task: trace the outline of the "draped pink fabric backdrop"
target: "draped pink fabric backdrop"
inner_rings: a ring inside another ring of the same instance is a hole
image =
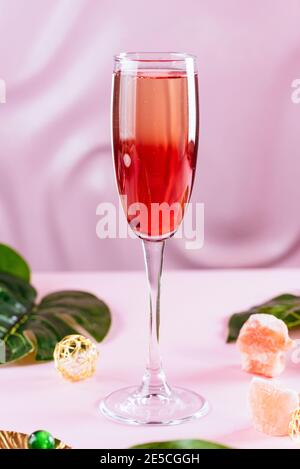
[[[110,105],[112,54],[126,50],[177,50],[197,54],[199,61],[201,116],[201,131],[198,167],[193,200],[205,203],[205,247],[198,251],[187,251],[180,239],[169,242],[166,264],[170,267],[226,267],[282,265],[300,265],[300,220],[299,207],[300,185],[300,106],[291,102],[291,82],[300,76],[300,0],[176,0],[169,1],[113,0],[0,0],[0,77],[7,83],[7,103],[0,105],[0,240],[15,246],[27,257],[34,269],[45,270],[138,268],[142,266],[141,248],[136,240],[99,240],[96,236],[96,206],[103,201],[117,202],[110,150]]]

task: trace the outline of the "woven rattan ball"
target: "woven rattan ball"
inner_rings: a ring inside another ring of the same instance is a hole
[[[289,435],[292,440],[299,443],[300,441],[300,409],[299,407],[293,412],[289,426]]]
[[[70,335],[63,338],[56,346],[54,352],[54,356],[55,366],[61,376],[68,380],[73,382],[83,380],[93,375],[95,371],[98,354],[95,344],[89,339],[81,335]]]

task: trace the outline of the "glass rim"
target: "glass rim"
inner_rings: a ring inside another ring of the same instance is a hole
[[[183,52],[122,52],[113,56],[115,61],[116,62],[120,62],[124,61],[133,62],[144,62],[148,63],[159,62],[165,63],[176,62],[184,62],[191,59],[196,62],[196,57],[195,55]]]

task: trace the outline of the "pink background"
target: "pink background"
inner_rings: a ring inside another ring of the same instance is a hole
[[[291,82],[300,76],[300,38],[299,34],[300,4],[299,0],[204,0],[200,1],[80,0],[0,0],[0,77],[7,82],[7,104],[0,104],[0,240],[15,246],[26,256],[35,270],[97,270],[138,268],[142,266],[142,255],[136,240],[97,240],[95,229],[97,221],[96,206],[103,201],[117,202],[111,159],[110,138],[110,99],[112,54],[126,50],[178,50],[196,54],[199,59],[201,114],[201,131],[198,172],[192,200],[204,202],[206,211],[205,246],[201,251],[186,251],[182,241],[174,240],[170,243],[166,263],[168,267],[297,266],[300,260],[299,176],[300,172],[300,107],[291,102]]]

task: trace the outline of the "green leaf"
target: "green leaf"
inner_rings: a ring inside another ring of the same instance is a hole
[[[28,282],[30,281],[30,269],[28,265],[25,260],[21,257],[22,256],[10,247],[4,244],[0,244],[0,272],[5,272],[16,276]]]
[[[91,335],[95,340],[100,341],[105,337],[110,327],[111,321],[110,311],[105,303],[92,294],[79,291],[64,291],[53,293],[45,297],[37,306],[34,302],[36,297],[36,291],[26,281],[8,274],[0,273],[0,338],[5,342],[6,350],[6,363],[18,360],[34,351],[36,361],[52,360],[55,346],[66,335],[82,333]]]
[[[228,447],[221,445],[217,443],[204,440],[175,440],[173,441],[157,442],[153,442],[135,446],[131,447],[131,449],[229,449]]]
[[[243,325],[252,314],[271,314],[279,319],[283,320],[289,329],[292,329],[300,326],[300,297],[292,294],[282,294],[282,295],[275,297],[268,301],[259,305],[253,307],[246,311],[234,314],[230,317],[228,325],[229,330],[227,340],[228,343],[236,340]]]

